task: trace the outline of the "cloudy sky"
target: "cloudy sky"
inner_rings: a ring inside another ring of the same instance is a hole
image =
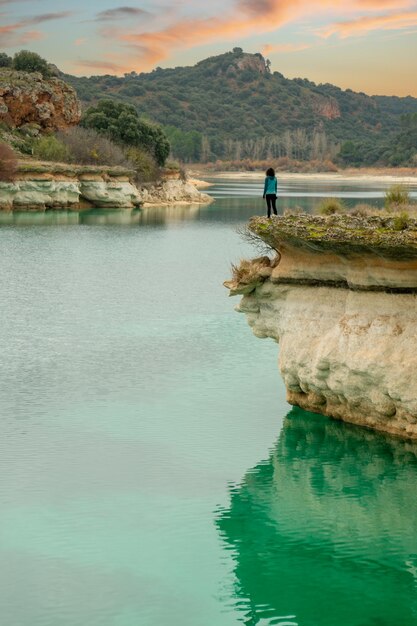
[[[148,71],[157,66],[168,67],[193,64],[199,60],[241,46],[246,52],[262,52],[272,61],[272,68],[289,77],[305,77],[317,82],[326,82],[372,94],[417,95],[417,0],[146,0],[121,3],[116,0],[0,0],[0,48],[10,54],[22,48],[34,50],[67,72],[83,75]]]

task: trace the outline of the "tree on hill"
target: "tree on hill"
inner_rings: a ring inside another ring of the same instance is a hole
[[[3,52],[0,52],[0,67],[10,67],[12,66],[13,60],[10,56]]]
[[[93,129],[102,134],[106,135],[114,141],[126,145],[146,149],[154,158],[158,165],[163,166],[170,152],[170,144],[161,127],[141,120],[134,106],[111,100],[101,100],[96,106],[88,108],[81,122],[82,126]]]
[[[24,50],[22,50],[14,55],[12,65],[14,70],[21,71],[30,73],[34,72],[38,72],[42,74],[42,76],[46,78],[50,76],[50,71],[48,66],[48,62],[36,53]]]

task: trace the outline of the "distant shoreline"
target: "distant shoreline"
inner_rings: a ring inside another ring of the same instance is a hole
[[[365,170],[362,172],[358,170],[345,170],[341,172],[302,173],[284,172],[276,172],[277,178],[281,178],[297,180],[338,181],[342,182],[349,181],[370,182],[374,181],[394,184],[399,183],[408,184],[417,184],[417,171],[407,172],[398,172],[383,170]],[[257,179],[265,175],[263,171],[214,171],[194,169],[190,171],[191,178],[212,179],[219,179],[217,178],[240,180]]]

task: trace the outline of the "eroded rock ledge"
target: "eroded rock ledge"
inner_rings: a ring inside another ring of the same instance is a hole
[[[245,314],[256,336],[274,338],[280,345],[279,366],[286,385],[288,402],[306,409],[356,424],[409,438],[417,437],[417,221],[409,219],[402,231],[393,217],[354,218],[348,215],[328,218],[301,215],[272,219],[254,218],[248,228],[277,252],[273,259],[266,257],[243,262],[234,271],[234,279],[225,283],[232,295],[244,295],[237,309]]]
[[[44,211],[48,209],[67,210],[80,210],[94,208],[123,208],[130,209],[144,205],[156,205],[176,203],[189,204],[207,203],[212,201],[210,197],[201,193],[192,185],[170,176],[154,184],[138,186],[132,182],[133,171],[119,167],[77,166],[58,164],[40,164],[29,162],[20,164],[17,179],[13,182],[0,182],[0,211]]]

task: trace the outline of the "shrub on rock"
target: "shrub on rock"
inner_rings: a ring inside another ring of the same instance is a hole
[[[8,182],[13,181],[16,175],[17,169],[17,160],[14,152],[8,145],[4,143],[0,143],[0,181],[4,182]]]

